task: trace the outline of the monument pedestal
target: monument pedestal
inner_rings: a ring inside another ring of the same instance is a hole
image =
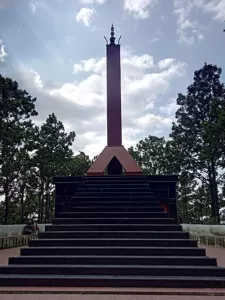
[[[122,169],[124,169],[126,175],[143,175],[143,171],[140,167],[128,152],[123,146],[106,146],[89,169],[87,173],[87,175],[92,176],[103,176],[107,167],[108,167],[108,175],[121,175],[122,173]]]

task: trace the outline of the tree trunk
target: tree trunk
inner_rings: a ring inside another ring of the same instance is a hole
[[[41,199],[41,223],[45,222],[44,221],[44,197],[45,199],[44,194],[44,184],[43,186],[43,191]]]
[[[4,187],[5,201],[5,205],[4,220],[4,224],[7,225],[8,221],[9,205],[9,184],[7,179],[5,183],[4,182]]]
[[[188,223],[188,205],[186,201],[185,202],[185,223]]]
[[[215,164],[213,159],[211,159],[212,175],[212,184],[213,190],[214,204],[215,214],[215,218],[216,224],[220,224],[220,220],[219,207],[219,202],[218,191],[218,187],[216,177],[216,171]]]
[[[51,221],[53,217],[54,219],[55,207],[55,190],[51,192],[50,190],[50,205],[49,214],[49,218]]]
[[[203,224],[203,206],[201,201],[200,206],[200,224]]]
[[[46,204],[45,219],[45,223],[49,222],[49,217],[50,205],[50,201],[49,182],[47,182],[46,187]]]
[[[21,224],[25,223],[24,222],[24,199],[25,185],[22,185],[21,188],[21,196],[20,200],[21,208]]]
[[[39,202],[38,217],[38,223],[42,223],[43,217],[43,194],[44,188],[44,184],[41,180],[40,189],[39,195],[38,197],[39,201],[37,202]]]
[[[211,217],[213,220],[213,222],[216,218],[216,211],[215,206],[214,195],[214,191],[213,182],[211,169],[209,167],[208,172],[209,188],[211,200]]]

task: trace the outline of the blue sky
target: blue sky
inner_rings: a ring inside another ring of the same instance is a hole
[[[74,130],[77,135],[74,145],[74,151],[84,151],[92,156],[99,153],[106,144],[106,101],[105,44],[104,35],[109,37],[111,22],[115,27],[116,37],[122,36],[121,42],[122,62],[122,97],[123,119],[123,142],[125,146],[135,145],[137,141],[149,135],[168,136],[176,108],[176,97],[178,92],[185,92],[186,88],[192,81],[194,71],[201,68],[205,62],[216,64],[223,68],[225,60],[225,34],[223,30],[225,26],[225,0],[4,0],[0,0],[0,71],[3,75],[12,77],[38,101],[36,105],[39,115],[34,121],[40,125],[53,111],[65,125],[67,130]],[[221,80],[225,81],[224,73]]]

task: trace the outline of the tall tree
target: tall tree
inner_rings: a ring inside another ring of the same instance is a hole
[[[177,103],[179,107],[176,113],[176,123],[173,123],[171,136],[175,144],[179,145],[184,158],[183,163],[186,169],[195,174],[196,177],[209,187],[211,200],[212,217],[215,221],[215,223],[219,223],[219,209],[218,186],[218,169],[220,165],[221,157],[221,152],[220,145],[215,136],[215,134],[218,122],[218,112],[224,107],[225,97],[225,91],[223,83],[220,82],[220,78],[222,70],[215,65],[207,64],[205,63],[202,69],[195,71],[193,83],[187,88],[187,94],[178,94]]]
[[[66,133],[62,122],[57,119],[54,113],[49,115],[46,121],[40,128],[38,139],[38,148],[34,156],[34,163],[37,168],[37,171],[39,179],[39,212],[38,214],[39,222],[44,222],[44,214],[47,221],[50,219],[50,215],[53,213],[51,209],[52,207],[51,201],[54,188],[51,183],[53,176],[66,175],[68,163],[71,162],[73,152],[70,148],[75,138],[75,132]]]
[[[88,155],[87,156],[84,152],[80,152],[79,154],[72,157],[70,163],[69,161],[67,175],[76,176],[83,176],[87,174],[87,170],[89,169],[91,165],[91,161]]]
[[[1,192],[4,196],[4,224],[7,224],[9,211],[10,202],[14,185],[18,177],[19,170],[18,167],[19,166],[18,161],[19,154],[22,150],[24,148],[28,147],[26,151],[31,151],[33,146],[26,144],[26,137],[29,136],[32,130],[33,124],[30,117],[38,115],[35,109],[35,104],[36,98],[32,98],[26,91],[20,89],[17,82],[9,78],[5,78],[0,75],[0,168],[1,166],[0,175],[0,184]]]
[[[140,140],[136,147],[130,147],[128,150],[129,152],[139,164],[143,169],[146,174],[156,175],[161,174],[167,173],[167,163],[165,159],[166,155],[165,148],[166,150],[166,142],[163,136],[162,138],[161,138],[154,136],[149,135],[148,137],[143,140]]]

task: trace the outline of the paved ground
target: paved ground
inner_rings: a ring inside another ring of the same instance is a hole
[[[7,265],[8,263],[8,257],[15,256],[19,256],[20,254],[20,248],[12,248],[8,249],[0,250],[0,265]]]
[[[49,294],[37,294],[42,292],[43,293],[43,288],[6,288],[0,287],[0,300],[52,300],[50,299],[58,300],[179,300],[206,300],[221,299],[225,300],[225,289],[221,290],[206,290],[194,289],[195,295],[191,295],[189,294],[194,291],[189,289],[129,289],[97,288],[58,288],[45,288],[44,290]],[[225,267],[225,249],[223,248],[208,247],[202,246],[207,252],[207,256],[217,258],[219,266]],[[11,248],[13,249],[0,250],[0,265],[7,265],[9,256],[19,256],[20,253],[19,248]],[[223,296],[211,295],[213,296],[200,295],[204,292],[212,293],[223,293]],[[102,294],[94,295],[98,290],[102,293],[106,292],[106,294]],[[176,293],[185,293],[189,295],[174,295]],[[89,293],[85,295],[79,294],[81,291]],[[22,292],[26,290],[29,294],[22,294]],[[171,295],[158,295],[161,293],[166,293]],[[151,295],[143,295],[143,293],[148,293]],[[4,294],[10,292],[14,294]],[[126,293],[131,292],[130,296]],[[122,295],[125,291],[126,295]],[[31,293],[36,291],[36,294]]]
[[[1,295],[1,300],[224,300],[225,296],[165,296],[145,295],[141,296],[119,295],[61,295],[26,295],[22,295],[17,294],[13,295]]]

